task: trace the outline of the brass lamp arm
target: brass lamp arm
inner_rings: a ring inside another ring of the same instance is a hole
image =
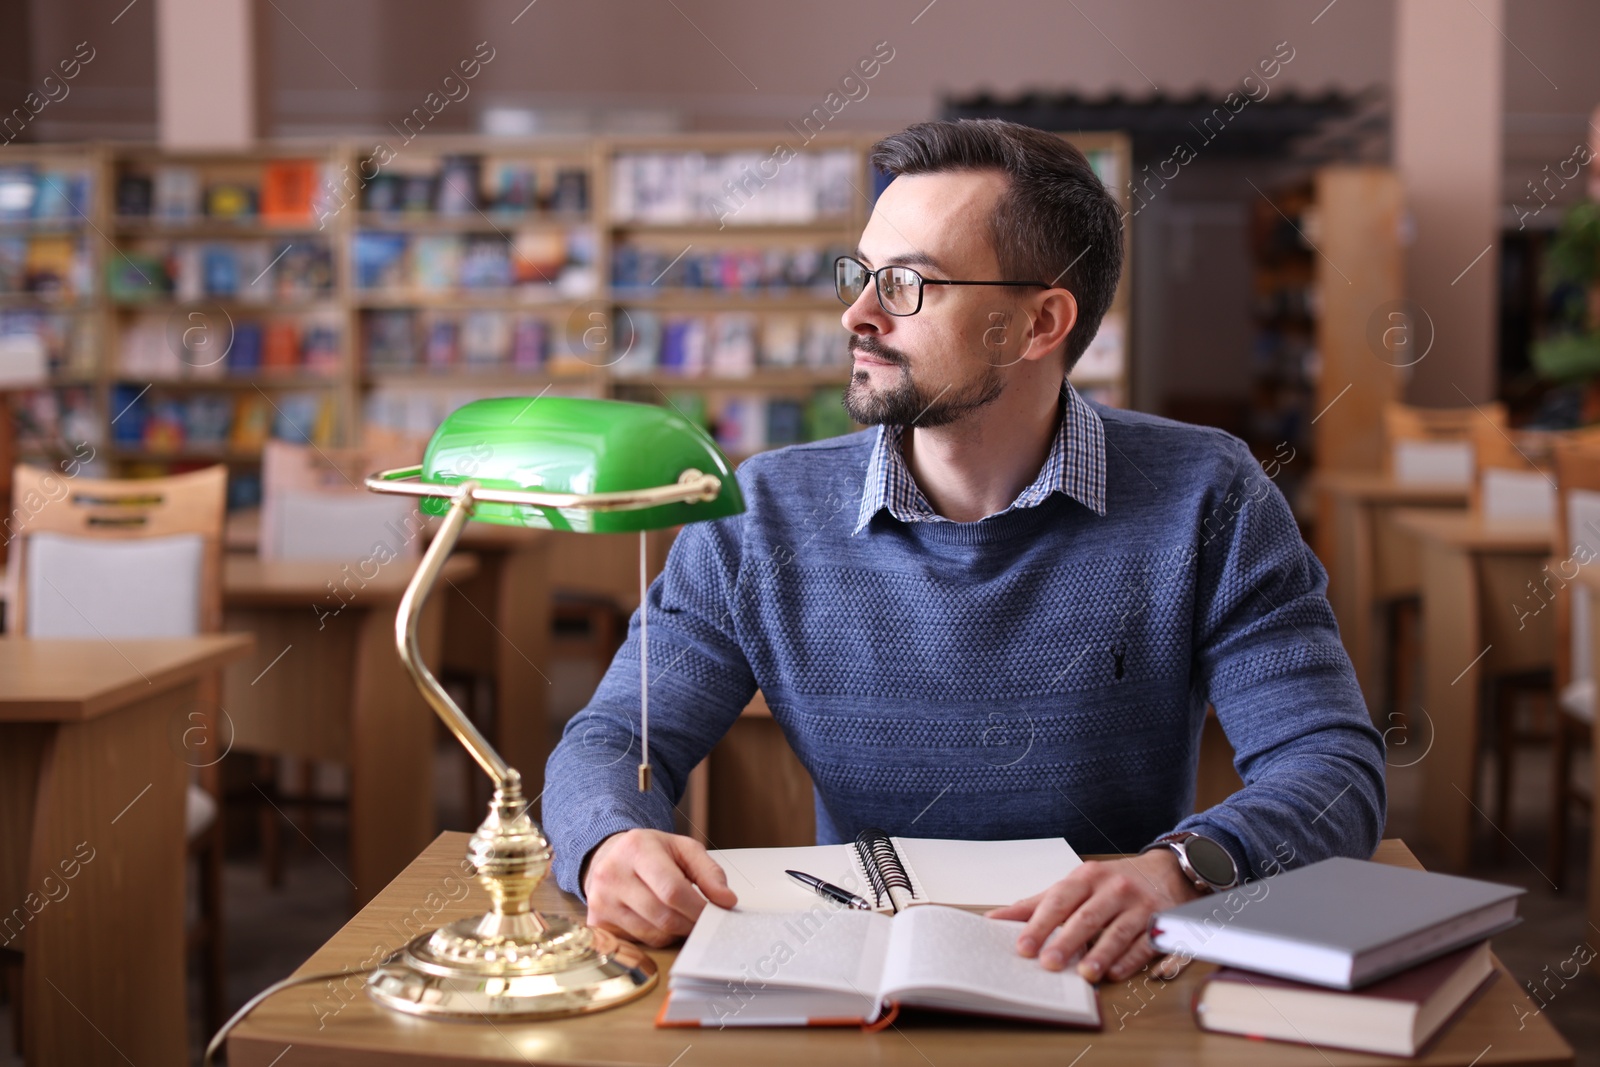
[[[437,533],[433,538],[403,595],[396,616],[395,636],[400,659],[424,697],[450,731],[501,790],[520,782],[520,774],[508,765],[490,743],[457,706],[421,659],[417,630],[422,608],[471,514],[478,489],[477,482],[468,481],[452,487],[452,503]]]
[[[694,470],[685,470],[676,484],[631,490],[585,494],[476,488],[472,495],[476,501],[553,508],[572,508],[600,511],[637,510],[675,503],[692,503],[716,500],[723,482],[715,475]],[[415,465],[382,471],[365,478],[365,486],[374,492],[421,497],[449,496],[456,487],[420,481],[422,466]]]

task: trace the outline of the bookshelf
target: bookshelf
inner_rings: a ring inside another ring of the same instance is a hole
[[[220,461],[230,465],[231,504],[248,506],[259,492],[260,445],[270,435],[328,445],[352,443],[370,430],[423,438],[455,405],[507,391],[602,396],[674,405],[713,431],[732,456],[851,430],[837,397],[850,372],[831,281],[831,259],[854,246],[877,191],[865,156],[874,136],[822,133],[777,167],[772,134],[682,134],[638,138],[538,139],[420,136],[384,153],[375,142],[281,142],[242,152],[169,152],[145,145],[16,146],[0,171],[0,344],[45,349],[49,378],[5,393],[19,458],[42,464],[69,458],[87,441],[112,474],[137,475]],[[1084,393],[1115,404],[1127,403],[1127,273],[1104,331],[1072,377]],[[1074,135],[1113,191],[1127,186],[1129,142],[1117,134]],[[5,217],[6,188],[67,173],[74,197]],[[51,284],[42,265],[52,263],[66,280]]]

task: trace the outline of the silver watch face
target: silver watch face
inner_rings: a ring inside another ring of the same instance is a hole
[[[1236,868],[1231,856],[1217,843],[1203,836],[1193,836],[1184,841],[1185,855],[1191,867],[1206,881],[1214,886],[1230,886],[1236,879]]]

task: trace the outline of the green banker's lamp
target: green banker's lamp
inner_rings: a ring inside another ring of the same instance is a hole
[[[419,497],[422,512],[445,517],[398,606],[396,638],[402,660],[424,697],[496,785],[488,815],[469,841],[468,857],[493,903],[491,911],[420,936],[368,978],[368,994],[391,1009],[428,1017],[544,1018],[598,1011],[645,994],[657,981],[656,966],[640,948],[571,920],[540,914],[531,907],[532,892],[549,870],[552,852],[545,834],[528,815],[519,772],[508,765],[441,687],[418,654],[417,625],[423,604],[468,519],[514,526],[596,533],[641,532],[641,748],[639,789],[649,790],[644,532],[737,514],[745,505],[726,458],[706,434],[673,411],[649,405],[606,400],[557,397],[488,399],[470,403],[451,414],[430,439],[422,465],[380,472],[365,479],[372,491]]]

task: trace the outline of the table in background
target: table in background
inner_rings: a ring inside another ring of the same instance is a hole
[[[1486,522],[1479,515],[1429,511],[1401,511],[1393,521],[1417,537],[1421,551],[1424,709],[1432,725],[1431,746],[1420,760],[1424,783],[1421,799],[1420,826],[1447,871],[1464,872],[1469,862],[1478,772],[1482,681],[1487,677],[1552,667],[1554,642],[1553,611],[1520,617],[1517,608],[1525,604],[1530,580],[1537,580],[1551,552],[1553,529],[1549,523]],[[1424,734],[1413,724],[1414,744],[1424,744]]]
[[[419,1067],[463,1067],[488,1063],[543,1064],[671,1064],[692,1044],[692,1063],[703,1065],[855,1063],[951,1067],[963,1064],[1067,1065],[1091,1045],[1095,1064],[1181,1063],[1227,1067],[1341,1067],[1385,1063],[1426,1065],[1571,1064],[1572,1051],[1497,959],[1497,974],[1421,1057],[1410,1060],[1204,1033],[1194,1025],[1189,1004],[1208,964],[1193,963],[1172,983],[1153,982],[1142,1001],[1125,984],[1108,983],[1099,990],[1104,1029],[1098,1032],[966,1020],[901,1026],[873,1034],[857,1028],[661,1029],[654,1026],[676,950],[651,950],[663,975],[655,991],[629,1005],[592,1015],[538,1023],[418,1020],[377,1006],[355,985],[337,1001],[322,982],[286,990],[262,1003],[228,1038],[231,1067],[267,1067],[292,1044],[295,1063],[304,1067],[362,1067],[402,1063]],[[429,922],[442,924],[488,909],[488,897],[475,882],[460,904],[444,899],[442,887],[455,887],[468,835],[446,832],[296,973],[311,974],[352,968],[371,957],[378,946],[399,947],[398,922],[420,906],[437,907]],[[536,891],[535,904],[549,913],[583,916],[577,901],[547,883]],[[1381,844],[1375,860],[1402,866],[1421,867],[1402,843],[1392,839]]]
[[[326,562],[264,561],[252,556],[228,555],[224,562],[224,628],[257,635],[258,656],[230,667],[225,676],[223,706],[234,728],[233,750],[343,764],[350,769],[350,869],[345,873],[357,904],[365,903],[427,844],[436,829],[433,762],[436,720],[401,663],[395,645],[395,613],[416,565],[399,559],[378,568],[375,577],[340,588],[340,600],[329,589],[357,570]],[[437,672],[441,654],[444,599],[436,589],[425,605],[417,634],[424,661]],[[474,557],[459,553],[447,560],[442,577],[459,583],[477,572]]]
[[[453,577],[434,594],[446,602],[442,669],[493,678],[495,696],[491,739],[506,761],[522,773],[525,792],[536,797],[542,789],[544,766],[551,748],[548,671],[553,620],[551,581],[551,531],[470,522],[462,531],[458,551],[470,551],[478,561],[478,571],[467,578]],[[259,543],[260,509],[246,509],[228,515],[224,542],[229,553],[256,553]],[[429,521],[426,536],[431,537],[437,521]]]
[[[0,639],[0,894],[2,937],[23,950],[24,1057],[30,1065],[177,1064],[187,1061],[185,966],[185,793],[194,756],[186,744],[191,712],[211,713],[199,705],[201,678],[250,652],[248,635],[227,634],[167,639]],[[14,907],[29,917],[18,931]],[[29,901],[46,903],[34,915]]]
[[[1374,613],[1382,603],[1419,592],[1420,561],[1416,539],[1393,522],[1394,513],[1401,508],[1466,508],[1469,495],[1468,487],[1400,483],[1384,473],[1319,471],[1313,479],[1319,503],[1318,526],[1319,554],[1329,574],[1328,598],[1369,709],[1379,714],[1385,701],[1384,676],[1377,654]]]
[[[551,647],[553,624],[550,551],[553,535],[548,531],[470,522],[462,531],[458,551],[467,550],[479,561],[476,573],[463,578],[450,578],[436,593],[444,602],[446,619],[441,660],[445,669],[494,679],[493,721],[487,734],[507,763],[521,772],[525,795],[537,798],[542,794],[545,764],[553,744],[549,710]],[[474,763],[468,771],[473,783],[488,783]]]

